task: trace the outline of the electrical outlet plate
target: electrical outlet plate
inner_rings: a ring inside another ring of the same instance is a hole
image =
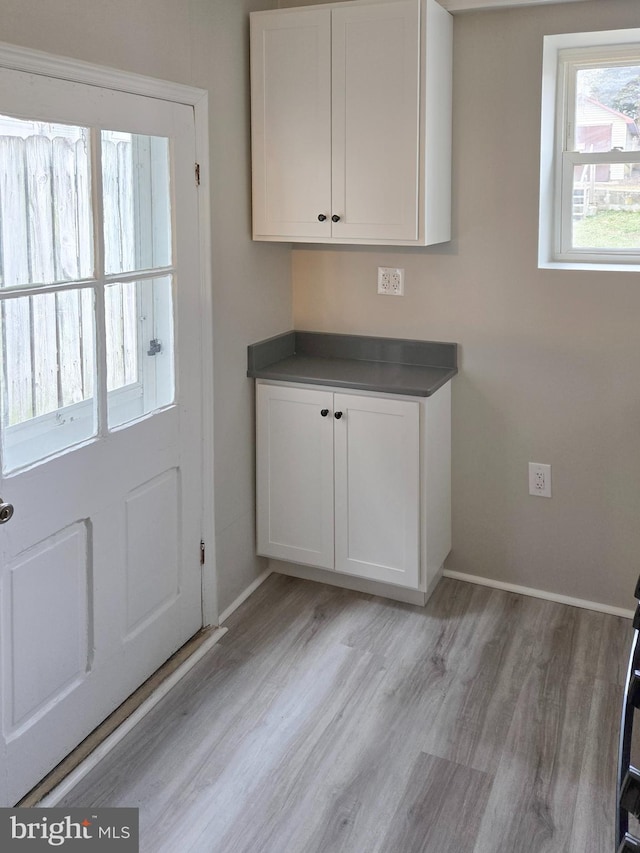
[[[404,269],[398,268],[388,268],[378,267],[378,294],[400,296],[404,295]]]
[[[542,497],[551,497],[551,465],[547,464],[529,462],[529,494]]]

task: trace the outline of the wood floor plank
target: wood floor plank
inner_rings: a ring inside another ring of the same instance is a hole
[[[384,599],[371,599],[362,619],[352,620],[343,641],[348,645],[382,655],[391,660],[400,661],[422,659],[427,651],[445,667],[450,651],[468,645],[475,630],[475,620],[481,616],[491,593],[489,588],[442,579],[425,608]]]
[[[273,763],[253,791],[243,818],[227,828],[220,838],[220,849],[248,853],[258,849],[269,853],[284,850],[315,850],[317,836],[322,834],[324,845],[335,830],[335,838],[344,838],[344,828],[350,824],[337,819],[335,814],[350,815],[352,828],[354,816],[361,806],[361,799],[357,791],[346,795],[327,821],[323,806],[325,790],[335,790],[341,767],[350,762],[352,754],[360,754],[360,737],[365,709],[373,707],[381,682],[386,674],[375,657],[341,646],[348,662],[355,655],[358,662],[358,670],[348,663],[352,671],[341,685],[337,683],[327,696],[325,705],[309,716],[310,724],[290,745],[279,761]]]
[[[417,760],[401,802],[383,842],[382,849],[386,851],[400,851],[408,853],[473,853],[479,827],[485,810],[493,779],[489,775],[437,757],[422,753]]]
[[[494,773],[500,761],[505,740],[522,687],[523,677],[530,666],[543,667],[548,679],[561,678],[560,673],[587,678],[598,655],[602,631],[600,614],[494,590],[484,609],[483,617],[477,624],[473,645],[453,662],[457,675],[448,692],[437,717],[425,735],[422,746],[425,751],[489,773]]]
[[[456,673],[437,715],[422,737],[421,745],[425,752],[489,773],[494,773],[500,761],[506,733],[510,726],[517,700],[522,688],[522,674],[531,658],[532,642],[544,603],[525,601],[521,596],[495,591],[487,600],[482,619],[478,621],[472,644],[452,664]]]
[[[220,850],[235,851],[269,849],[269,840],[282,808],[289,800],[289,791],[279,784],[282,772],[286,767],[286,778],[292,782],[303,772],[316,738],[315,729],[322,731],[335,715],[344,692],[355,689],[352,685],[368,684],[375,690],[374,673],[380,666],[370,666],[371,658],[337,644],[321,656],[322,678],[313,668],[280,691],[255,725],[247,731],[234,732],[232,750],[225,744],[223,750],[209,756],[185,787],[181,800],[147,835],[148,851],[203,850],[211,839],[216,839]],[[187,832],[178,817],[185,809],[190,816]],[[254,843],[257,832],[260,846]],[[215,801],[215,810],[208,806]]]
[[[629,654],[633,635],[633,628],[631,620],[612,616],[602,620],[602,638],[600,650],[594,674],[597,679],[621,686],[624,686],[626,678]]]
[[[66,806],[136,806],[140,808],[141,853],[414,853],[464,853],[578,853],[577,843],[595,839],[588,853],[599,853],[613,833],[612,749],[620,699],[618,654],[627,659],[628,623],[610,616],[445,579],[425,609],[309,582],[273,575],[230,617],[228,634],[64,800]]]
[[[355,715],[336,741],[332,737],[318,743],[317,754],[322,757],[322,773],[314,776],[323,780],[321,786],[314,785],[313,780],[307,780],[304,807],[290,817],[281,849],[322,853],[327,840],[326,829],[337,813],[349,812],[349,827],[343,827],[339,837],[333,837],[332,849],[345,853],[383,851],[382,843],[387,829],[399,805],[419,752],[419,745],[413,735],[435,715],[444,695],[443,684],[451,677],[427,656],[423,661],[405,662],[391,665],[371,702],[354,710]],[[314,815],[312,826],[306,818],[309,813]]]
[[[566,853],[570,845],[579,783],[586,745],[585,736],[591,708],[591,683],[566,677],[551,681],[547,672],[533,668],[526,677],[505,743],[474,853],[495,853],[502,850],[512,853]]]
[[[593,697],[589,722],[584,734],[586,744],[578,787],[571,842],[568,853],[610,853],[614,848],[615,795],[617,771],[619,726],[623,688],[598,679],[593,685]],[[592,744],[597,744],[597,748],[588,748]]]

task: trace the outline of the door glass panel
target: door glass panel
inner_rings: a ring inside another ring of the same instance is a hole
[[[94,297],[92,289],[70,289],[59,292],[3,299],[0,305],[0,329],[2,364],[0,386],[2,407],[3,471],[7,472],[32,463],[85,440],[96,434],[96,425],[93,398],[95,361]]]
[[[111,429],[168,405],[174,401],[174,363],[172,275],[134,282],[117,283],[106,286],[105,294],[107,346],[108,424]]]
[[[123,133],[114,131],[102,131],[102,171],[104,208],[105,273],[112,274],[168,266],[172,263],[169,166],[169,142],[168,138]]]
[[[23,120],[0,115],[0,287],[7,287],[73,281],[92,276],[93,261],[92,218],[90,195],[90,173],[89,132],[86,128]]]

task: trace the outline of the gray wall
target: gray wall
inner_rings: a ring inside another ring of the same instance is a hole
[[[277,5],[266,0],[51,0],[0,0],[0,37],[3,41],[204,88],[210,92],[210,164],[213,237],[216,528],[220,610],[228,606],[266,566],[254,556],[253,383],[246,378],[246,344],[291,328],[290,246],[255,244],[250,239],[249,98],[248,87],[248,11]]]
[[[416,250],[293,248],[294,321],[297,328],[457,341],[461,344],[461,370],[453,385],[453,551],[447,563],[448,569],[629,608],[640,563],[640,281],[639,273],[566,272],[537,270],[537,235],[542,38],[545,34],[640,26],[638,0],[599,1],[458,15],[454,25],[454,242],[439,248]],[[527,462],[551,463],[554,496],[549,500],[528,496]],[[376,296],[377,265],[406,268],[404,299]]]
[[[206,88],[210,91],[214,286],[216,509],[220,604],[222,610],[262,571],[263,563],[254,557],[252,383],[244,377],[246,344],[291,327],[291,273],[297,327],[457,341],[461,344],[461,371],[453,386],[454,493],[454,548],[447,566],[455,570],[628,607],[640,556],[640,276],[635,273],[591,273],[539,271],[536,266],[541,40],[545,33],[640,26],[637,0],[588,0],[584,3],[460,15],[455,18],[454,133],[454,242],[441,248],[414,250],[294,248],[250,242],[247,10],[277,5],[275,0],[0,0],[0,37],[5,41]],[[527,461],[552,463],[554,495],[550,501],[527,496]],[[377,265],[405,267],[406,297],[393,300],[375,295]]]

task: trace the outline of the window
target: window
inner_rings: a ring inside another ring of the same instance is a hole
[[[640,30],[605,32],[546,37],[543,79],[539,266],[546,267],[640,269]]]
[[[101,429],[96,390],[101,377],[96,318],[104,325],[104,368],[107,396],[102,430],[118,427],[174,402],[170,142],[167,138],[45,122],[0,115],[0,406],[3,431],[2,468],[7,473],[96,436]]]

